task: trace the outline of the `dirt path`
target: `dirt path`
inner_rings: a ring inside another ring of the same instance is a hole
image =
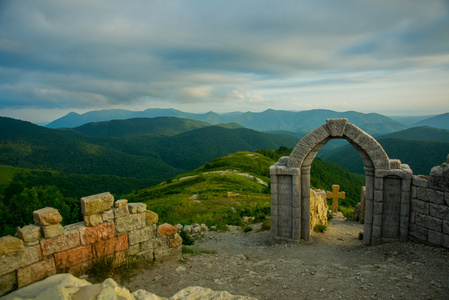
[[[312,233],[313,243],[296,245],[286,244],[270,245],[268,231],[260,232],[256,230],[246,233],[240,231],[220,232],[208,232],[205,237],[195,243],[194,247],[216,251],[216,254],[184,255],[185,262],[176,262],[157,265],[153,269],[145,270],[125,286],[132,291],[142,288],[158,295],[168,297],[187,286],[200,286],[218,290],[225,290],[235,295],[251,296],[261,299],[449,299],[449,251],[419,244],[405,243],[396,243],[365,247],[357,237],[363,226],[355,222],[334,217],[325,233]]]

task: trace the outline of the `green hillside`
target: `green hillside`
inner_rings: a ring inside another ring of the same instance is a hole
[[[446,158],[449,153],[449,142],[433,141],[424,141],[403,139],[389,138],[385,139],[381,138],[378,141],[391,159],[400,159],[402,163],[409,165],[415,175],[421,174],[427,176],[430,172],[431,168],[446,161]],[[346,168],[352,172],[357,173],[364,174],[363,163],[359,155],[353,146],[348,144],[337,149],[323,156],[322,158],[329,161],[333,161]]]

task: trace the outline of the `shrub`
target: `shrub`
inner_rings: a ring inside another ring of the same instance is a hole
[[[185,231],[181,230],[179,234],[182,239],[183,239],[182,244],[185,245],[193,245],[194,243],[194,241]]]
[[[358,235],[358,238],[359,240],[363,240],[364,234],[363,230],[362,232],[361,230]]]
[[[246,226],[246,228],[245,226],[243,230],[244,232],[245,233],[251,231],[252,231],[252,227],[250,226]]]
[[[265,220],[262,224],[261,230],[266,231],[266,230],[270,230],[271,228],[271,220]]]
[[[327,226],[325,225],[324,225],[318,224],[320,225],[316,225],[314,228],[314,231],[317,232],[323,233],[327,230]]]

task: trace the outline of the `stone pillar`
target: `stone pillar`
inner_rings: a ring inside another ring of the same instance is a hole
[[[366,188],[366,192],[364,218],[364,241],[363,239],[365,245],[370,245],[372,241],[373,211],[374,189],[374,168],[369,168],[365,167],[366,183],[365,182]]]
[[[305,241],[309,241],[310,237],[310,172],[311,166],[305,166],[307,167],[302,167],[301,172],[301,238],[305,240]]]

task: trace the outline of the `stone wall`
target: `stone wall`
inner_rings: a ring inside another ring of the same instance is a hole
[[[157,226],[158,215],[152,211],[146,210],[146,204],[140,203],[129,203],[125,200],[114,201],[114,197],[109,192],[81,198],[81,206],[84,217],[84,222],[68,225],[64,227],[60,224],[62,218],[57,209],[47,207],[33,212],[33,219],[35,224],[25,226],[17,229],[17,237],[7,236],[0,238],[0,296],[14,289],[19,288],[57,273],[63,273],[68,272],[76,275],[80,275],[87,271],[91,263],[96,259],[106,256],[114,255],[118,260],[122,260],[129,256],[137,256],[152,261],[180,260],[182,239],[178,234],[178,230],[170,224],[164,224]]]
[[[327,203],[326,196],[326,192],[319,189],[315,190],[310,190],[310,230],[313,231],[316,225],[326,225],[327,227],[329,209]]]
[[[439,166],[433,167],[429,176],[413,176],[412,180],[411,199],[410,230],[408,235],[412,239],[438,246],[449,248],[449,155],[447,162]]]

